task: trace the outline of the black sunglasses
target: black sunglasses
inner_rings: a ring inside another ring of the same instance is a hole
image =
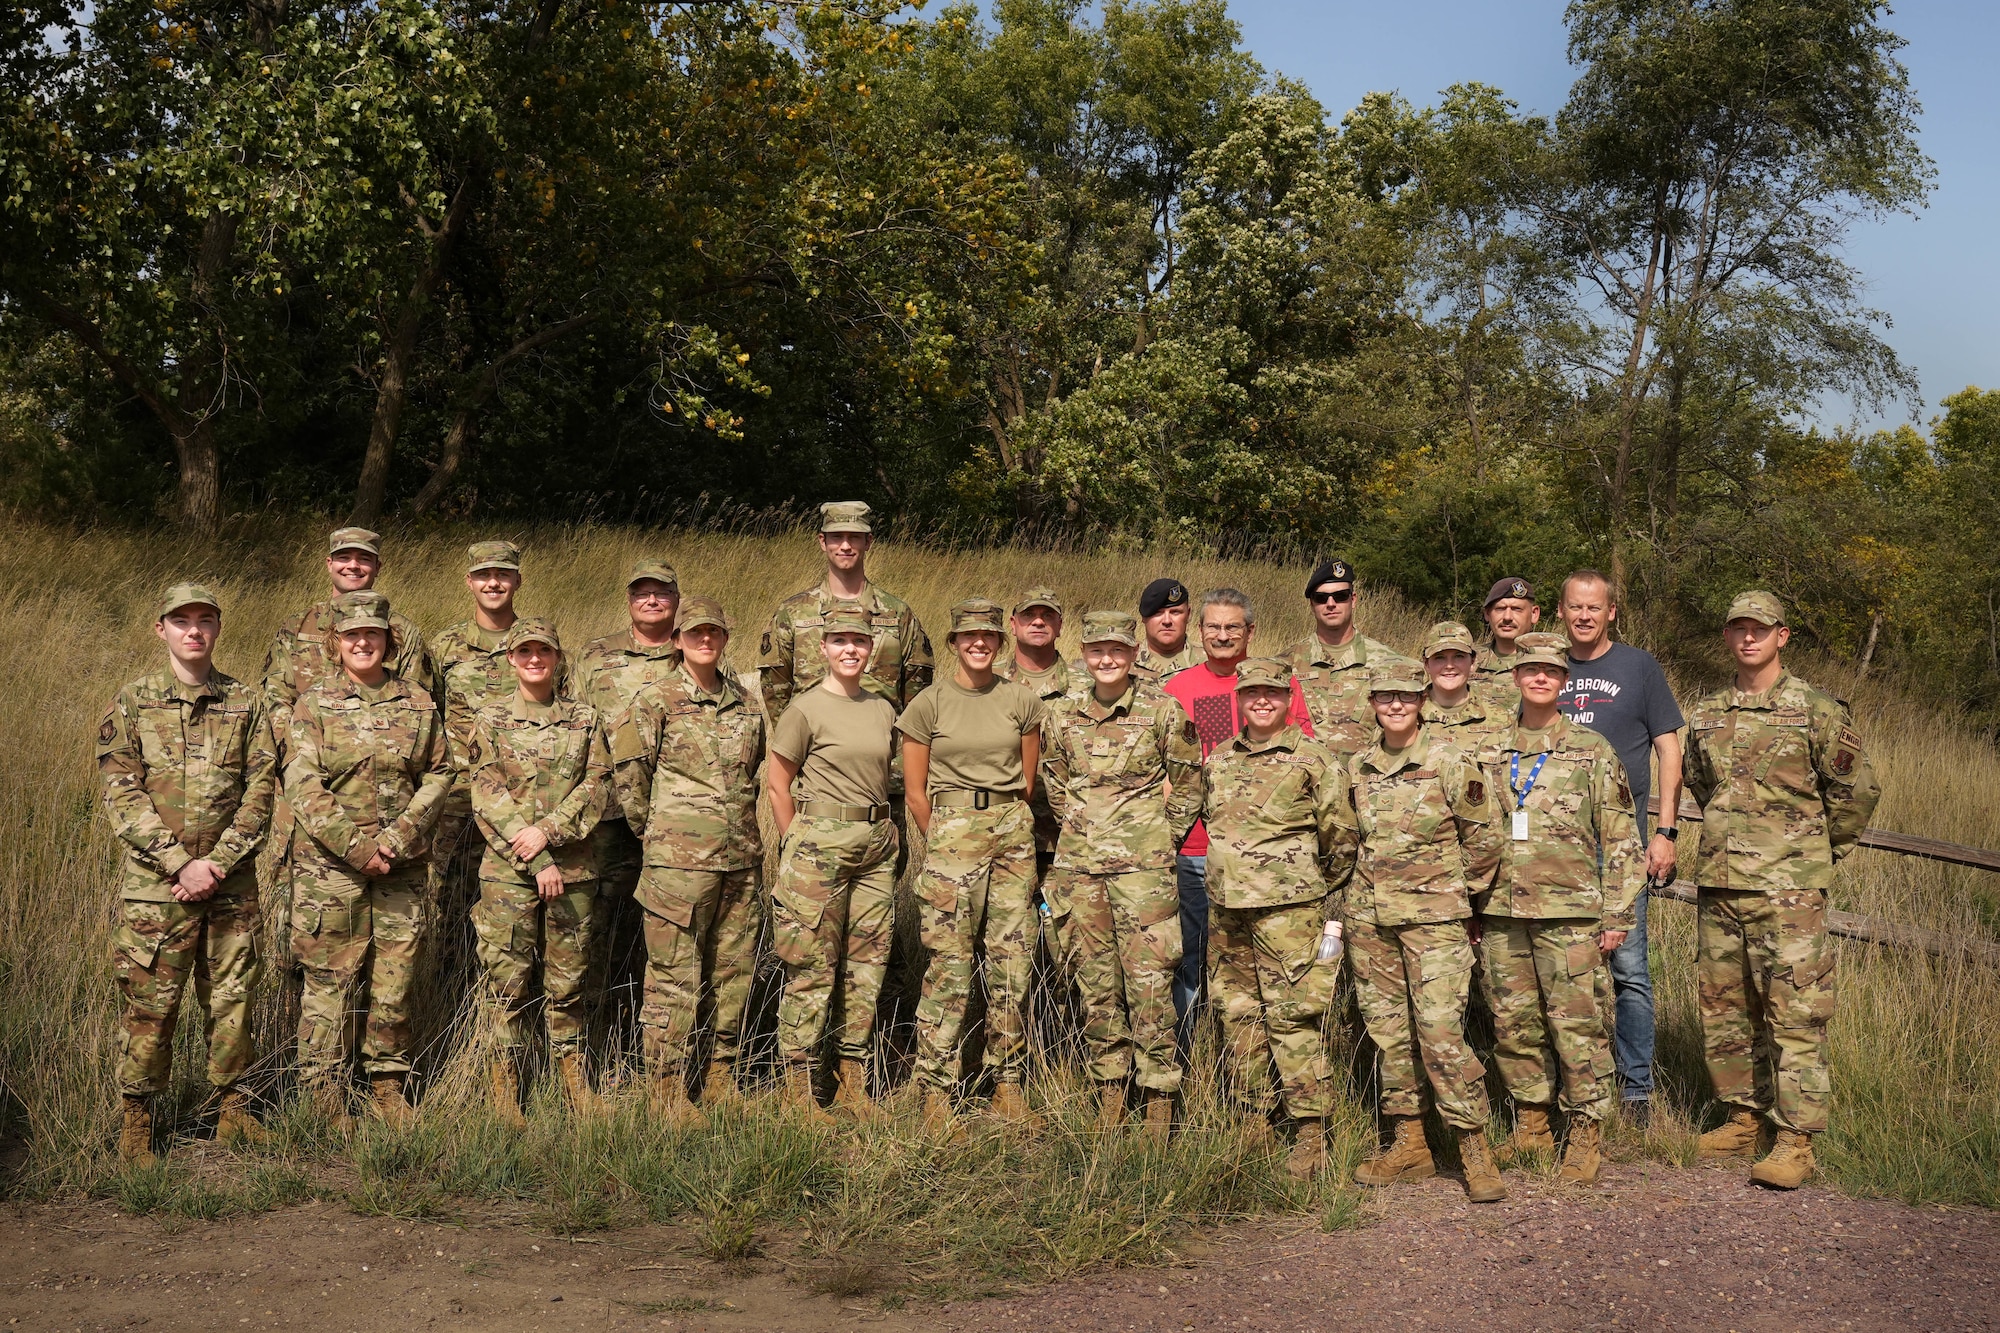
[[[1352,600],[1354,593],[1351,587],[1327,592],[1316,591],[1308,594],[1309,601],[1316,605],[1320,605],[1330,602],[1337,604],[1344,604]]]

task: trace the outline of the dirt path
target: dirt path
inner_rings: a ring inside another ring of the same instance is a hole
[[[1937,1330],[2000,1328],[2000,1217],[1852,1201],[1819,1189],[1784,1196],[1749,1189],[1738,1171],[1613,1167],[1602,1191],[1577,1195],[1531,1184],[1499,1207],[1468,1209],[1455,1182],[1439,1180],[1371,1200],[1371,1224],[1331,1236],[1297,1224],[1254,1227],[1204,1240],[1181,1268],[1109,1273],[1002,1300],[940,1305],[814,1294],[801,1273],[771,1259],[730,1270],[697,1258],[678,1228],[631,1229],[571,1243],[510,1220],[463,1225],[364,1218],[324,1203],[237,1221],[169,1229],[102,1204],[8,1210],[9,1261],[0,1268],[0,1328],[212,1330],[304,1327],[319,1333],[417,1327],[463,1330],[667,1329],[686,1330],[956,1329],[1165,1330],[1321,1330],[1354,1324],[1414,1328],[1476,1325],[1482,1332],[1600,1328]]]

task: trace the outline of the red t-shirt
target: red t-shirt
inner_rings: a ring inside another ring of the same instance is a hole
[[[1215,746],[1235,735],[1240,728],[1235,697],[1236,676],[1218,674],[1205,662],[1173,674],[1164,683],[1163,688],[1178,701],[1194,723],[1205,759]],[[1180,850],[1183,855],[1198,857],[1207,855],[1208,840],[1204,824],[1198,820]],[[1299,725],[1308,736],[1313,733],[1298,682],[1294,680],[1290,720]]]

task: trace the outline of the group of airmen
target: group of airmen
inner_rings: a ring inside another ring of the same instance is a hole
[[[1374,1059],[1383,1136],[1354,1177],[1376,1186],[1435,1174],[1421,1115],[1426,1096],[1455,1138],[1471,1200],[1504,1199],[1503,1163],[1557,1153],[1563,1182],[1597,1181],[1613,1059],[1597,988],[1649,882],[1631,784],[1612,745],[1559,711],[1569,644],[1515,612],[1528,585],[1503,580],[1484,647],[1462,623],[1439,623],[1413,659],[1354,630],[1354,572],[1330,559],[1309,577],[1316,632],[1280,656],[1253,655],[1255,609],[1241,592],[1155,581],[1138,608],[1084,613],[1078,663],[1056,651],[1064,607],[1051,590],[951,607],[944,675],[912,608],[868,578],[869,507],[841,501],[821,507],[825,580],[781,603],[760,637],[754,684],[728,666],[732,622],[715,599],[684,595],[666,562],[640,561],[625,585],[631,624],[570,656],[550,621],[515,614],[521,552],[502,540],[469,548],[474,618],[427,640],[372,587],[382,564],[377,534],[344,527],[328,543],[333,595],[281,627],[255,687],[213,668],[222,604],[198,584],[169,588],[156,611],[168,665],[121,690],[96,737],[104,799],[124,851],[115,962],[125,1004],[118,1071],[126,1159],[151,1157],[150,1097],[166,1086],[174,1025],[191,975],[204,1014],[220,1136],[261,1137],[247,1087],[259,925],[258,848],[270,838],[302,989],[296,1055],[300,1087],[334,1116],[411,1117],[412,989],[444,912],[468,910],[497,1042],[489,1073],[495,1112],[518,1126],[527,1047],[544,1040],[566,1097],[589,1106],[593,941],[632,896],[644,913],[643,1090],[658,1113],[685,1123],[750,1088],[739,1054],[760,950],[782,966],[774,1094],[811,1115],[873,1116],[888,1091],[876,1033],[909,829],[920,839],[914,1081],[926,1124],[945,1134],[989,1087],[991,1114],[1027,1124],[1029,992],[1043,941],[1078,994],[1100,1128],[1170,1136],[1196,1014],[1219,1021],[1226,1091],[1257,1135],[1289,1129],[1289,1173],[1323,1172],[1337,1083],[1328,1040],[1344,960]],[[1831,1094],[1825,1046],[1835,964],[1824,921],[1834,862],[1853,848],[1880,794],[1846,708],[1784,670],[1785,611],[1770,593],[1745,592],[1724,618],[1736,679],[1693,710],[1682,770],[1704,817],[1697,859],[1700,999],[1710,1073],[1728,1119],[1701,1139],[1704,1155],[1754,1157],[1761,1182],[1791,1188],[1809,1177]],[[1512,1135],[1493,1150],[1485,1068],[1466,1036],[1475,991],[1489,1014]],[[477,896],[459,909],[437,881],[460,839],[477,838]],[[1192,906],[1175,864],[1195,838],[1205,847],[1205,893]],[[781,839],[767,890],[759,795]]]

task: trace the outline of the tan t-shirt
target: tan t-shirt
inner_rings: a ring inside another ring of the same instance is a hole
[[[846,805],[880,805],[888,802],[888,783],[896,717],[893,704],[872,692],[852,700],[815,686],[799,693],[782,715],[770,743],[771,751],[801,766],[793,791],[795,801],[823,801]]]
[[[931,747],[928,789],[932,792],[967,788],[1019,793],[1026,785],[1021,754],[1021,738],[1039,729],[1043,713],[1042,700],[1020,684],[996,679],[984,690],[968,690],[949,677],[923,690],[902,714],[896,725],[909,739]]]

